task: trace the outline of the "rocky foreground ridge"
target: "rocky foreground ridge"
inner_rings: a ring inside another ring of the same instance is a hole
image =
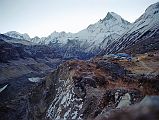
[[[97,57],[88,61],[84,61],[76,60],[68,61],[58,67],[58,69],[54,71],[44,78],[34,83],[25,83],[23,90],[16,91],[16,94],[10,92],[9,87],[8,87],[0,93],[2,99],[0,99],[1,103],[0,108],[1,119],[6,120],[19,119],[26,120],[30,119],[41,120],[45,119],[48,120],[76,120],[80,119],[89,120],[95,119],[96,120],[106,120],[104,119],[117,120],[127,118],[135,120],[139,120],[142,118],[146,119],[153,118],[153,120],[157,120],[159,117],[157,114],[159,111],[158,107],[159,103],[157,95],[159,95],[159,80],[159,66],[158,62],[159,58],[159,51],[144,54],[140,54],[133,57],[131,61],[125,60],[115,59],[109,56]],[[24,86],[21,83],[20,86]]]
[[[24,86],[24,88],[18,90],[18,84],[17,87],[16,94],[12,91],[12,87],[8,87],[4,90],[0,92],[1,96],[0,111],[1,118],[4,120],[20,119],[25,120],[32,119],[39,120],[43,119],[50,120],[81,120],[79,119],[90,120],[94,119],[97,120],[117,120],[127,118],[134,120],[141,120],[139,118],[158,120],[159,106],[158,98],[159,92],[159,70],[159,66],[158,62],[159,58],[159,51],[156,51],[143,54],[139,54],[133,57],[131,61],[125,60],[115,59],[109,56],[97,57],[87,61],[77,60],[68,61],[60,65],[57,70],[55,70],[51,73],[38,81],[34,82],[27,82],[23,84],[20,83],[19,87]]]
[[[54,85],[55,85],[55,94],[54,99],[47,112],[46,119],[58,120],[62,119],[71,120],[84,119],[88,120],[97,119],[95,120],[116,119],[124,117],[132,119],[140,119],[140,117],[147,119],[144,115],[144,108],[138,106],[143,102],[139,103],[144,99],[149,99],[149,97],[144,98],[147,96],[158,95],[159,93],[158,78],[159,80],[159,66],[158,62],[159,58],[159,54],[157,50],[157,53],[141,54],[133,58],[132,62],[123,60],[115,60],[108,57],[104,57],[96,58],[86,62],[82,61],[69,61],[60,66],[57,70],[53,72],[50,76],[57,75]],[[152,116],[150,114],[149,119],[152,118],[157,120],[159,118],[155,114],[159,112],[154,106],[153,112],[149,108],[148,114],[152,112]],[[146,102],[140,106],[148,107]],[[137,103],[140,104],[136,107],[132,105]],[[131,112],[136,110],[139,112]],[[143,108],[143,111],[138,110]],[[138,115],[135,118],[134,115]]]

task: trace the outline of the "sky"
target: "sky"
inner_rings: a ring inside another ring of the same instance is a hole
[[[83,29],[84,29],[91,24],[95,23],[102,19],[106,16],[107,12],[114,12],[118,14],[122,17],[130,22],[133,22],[144,13],[145,9],[150,5],[154,3],[159,1],[159,0],[0,0],[0,33],[4,33],[10,31],[16,31],[22,33],[27,33],[32,37],[37,36],[41,37],[43,36],[47,36],[53,32],[55,31],[60,32],[62,31],[75,33]]]

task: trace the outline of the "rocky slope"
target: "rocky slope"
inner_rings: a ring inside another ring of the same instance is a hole
[[[146,96],[159,95],[158,77],[159,75],[159,66],[158,62],[159,58],[159,51],[155,51],[147,54],[140,54],[135,56],[131,61],[123,60],[119,60],[109,57],[104,56],[102,57],[97,57],[91,60],[87,61],[76,60],[68,61],[61,65],[55,70],[44,78],[33,78],[29,80],[25,78],[14,79],[7,83],[1,84],[0,89],[0,95],[2,99],[0,99],[0,115],[3,120],[22,119],[22,120],[29,119],[42,120],[40,119],[53,120],[75,120],[80,119],[89,120],[93,119],[100,120],[106,120],[104,119],[113,120],[123,119],[123,117],[138,120],[142,117],[143,118],[148,119],[146,118],[157,120],[158,118],[158,97],[144,97]],[[5,85],[9,85],[5,89],[1,90]],[[145,114],[149,115],[145,118]],[[136,118],[133,116],[136,115]]]
[[[85,119],[89,120],[94,119],[100,120],[107,119],[111,119],[112,115],[126,109],[127,112],[130,112],[127,109],[131,109],[131,105],[138,103],[147,95],[159,95],[158,77],[159,73],[158,69],[159,67],[158,61],[159,57],[158,58],[159,53],[157,50],[156,53],[152,53],[153,57],[145,54],[145,58],[144,55],[139,55],[135,57],[133,61],[129,62],[130,61],[124,61],[107,58],[96,58],[89,61],[71,61],[67,62],[62,65],[55,71],[50,76],[54,75],[56,72],[56,77],[54,85],[55,85],[55,96],[47,112],[46,119],[55,120],[63,119],[66,120],[71,119],[69,120]],[[139,58],[139,61],[136,59]]]

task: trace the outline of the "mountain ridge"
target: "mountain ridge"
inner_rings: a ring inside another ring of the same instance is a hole
[[[103,54],[108,54],[124,50],[124,49],[129,48],[135,44],[136,43],[141,41],[141,40],[150,38],[153,39],[153,36],[156,34],[158,34],[159,22],[159,2],[156,3],[151,5],[145,10],[145,11],[132,25],[129,30],[126,31],[122,36],[117,39],[119,40],[117,40],[112,43],[106,48],[105,49],[102,53]],[[144,42],[141,44],[145,44]]]
[[[84,41],[84,42],[87,41],[87,42],[91,42],[92,43],[92,41],[95,42],[96,44],[100,44],[98,43],[98,40],[99,42],[102,42],[103,39],[105,39],[106,37],[110,35],[106,35],[108,31],[109,32],[108,34],[111,34],[111,31],[115,31],[116,29],[120,29],[118,31],[116,31],[116,34],[118,34],[121,35],[122,33],[121,31],[124,31],[124,29],[127,29],[127,25],[130,25],[130,23],[122,18],[121,18],[121,16],[113,12],[108,12],[105,18],[102,19],[102,20],[101,19],[97,22],[88,26],[86,29],[84,29],[76,33],[67,33],[63,31],[62,32],[57,32],[56,31],[50,34],[49,36],[40,38],[39,37],[37,38],[38,37],[30,38],[30,37],[26,37],[26,34],[21,34],[17,32],[17,36],[15,31],[13,32],[12,30],[11,32],[8,32],[4,34],[10,36],[10,37],[14,37],[14,38],[22,38],[23,40],[24,38],[28,38],[28,40],[32,41],[32,42],[36,42],[36,43],[49,44],[50,42],[60,42],[60,43],[63,43],[66,44],[68,39],[78,39],[79,38],[79,41]],[[111,27],[115,27],[113,30],[111,30]],[[122,24],[121,26],[119,24]],[[109,29],[111,30],[110,32]],[[114,34],[113,32],[112,34]],[[95,37],[96,35],[97,37]],[[94,40],[92,40],[93,38]],[[88,34],[88,35],[85,35]]]
[[[10,37],[19,39],[30,40],[31,39],[29,35],[26,33],[24,33],[22,34],[16,31],[10,31],[3,34],[6,35]]]

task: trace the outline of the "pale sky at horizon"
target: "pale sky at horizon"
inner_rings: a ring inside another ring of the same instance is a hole
[[[56,30],[56,31],[61,32],[61,31],[70,32],[74,33],[86,28],[88,25],[93,24],[102,19],[106,16],[107,12],[114,12],[118,14],[126,20],[130,21],[128,22],[133,22],[144,13],[145,9],[152,4],[156,2],[159,2],[159,0],[104,0],[0,0],[0,33],[4,33],[10,31],[16,31],[22,33],[27,33],[32,37],[37,36],[41,37],[43,36],[47,36]]]

